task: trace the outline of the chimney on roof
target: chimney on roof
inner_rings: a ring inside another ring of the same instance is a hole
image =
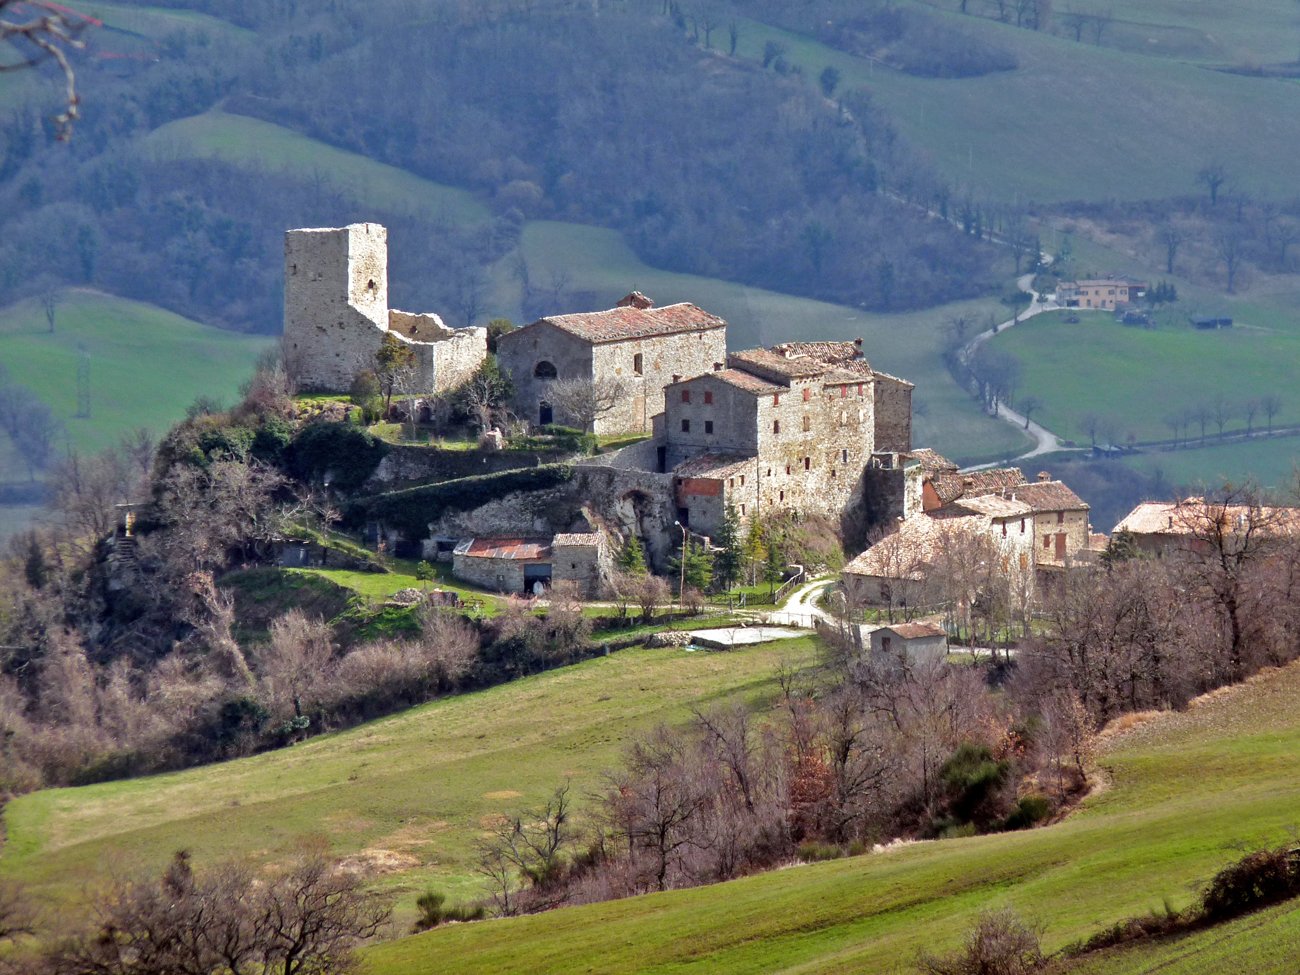
[[[1037,480],[1040,482],[1047,482],[1051,480],[1051,473],[1044,471],[1040,471],[1037,475]]]
[[[633,291],[617,302],[617,307],[631,307],[644,310],[653,307],[654,301],[638,291]]]
[[[713,362],[713,371],[722,371],[724,367],[724,363],[720,362]]]

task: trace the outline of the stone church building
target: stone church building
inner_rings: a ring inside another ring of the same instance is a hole
[[[500,368],[510,376],[515,387],[514,408],[518,416],[535,424],[578,425],[551,401],[548,390],[556,380],[574,379],[617,384],[619,391],[614,408],[596,418],[593,433],[604,435],[651,433],[653,416],[664,411],[664,387],[683,378],[709,371],[720,365],[725,357],[725,321],[686,302],[656,308],[646,296],[633,292],[620,301],[615,308],[596,312],[549,316],[501,336],[496,344]]]

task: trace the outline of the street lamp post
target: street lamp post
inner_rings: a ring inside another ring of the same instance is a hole
[[[686,549],[688,529],[679,521],[674,521],[674,525],[680,529],[682,533],[682,539],[681,554],[679,560],[680,574],[678,599],[679,611],[683,605],[685,570],[685,562],[687,555]]]

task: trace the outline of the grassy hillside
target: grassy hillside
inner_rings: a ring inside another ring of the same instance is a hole
[[[212,396],[230,403],[237,395],[239,385],[250,377],[256,357],[273,344],[269,338],[240,335],[204,326],[156,307],[96,292],[73,290],[63,292],[57,311],[55,332],[50,335],[43,310],[34,299],[0,310],[0,358],[16,381],[30,386],[46,400],[66,427],[70,444],[81,450],[96,451],[127,431],[144,426],[160,434],[181,417],[197,396]],[[83,348],[90,361],[91,417],[76,418],[78,361]]]
[[[1145,913],[1167,898],[1176,908],[1190,904],[1197,886],[1236,855],[1233,846],[1284,840],[1300,797],[1300,717],[1293,704],[1300,687],[1300,665],[1207,697],[1187,713],[1157,717],[1110,741],[1102,757],[1110,783],[1064,823],[1028,832],[915,844],[897,851],[772,873],[709,888],[674,892],[506,921],[457,926],[378,947],[370,953],[369,975],[507,971],[718,972],[907,972],[918,951],[955,947],[966,925],[981,908],[1009,905],[1044,925],[1046,945],[1053,950],[1126,916]],[[1227,929],[1127,954],[1114,964],[1097,964],[1088,971],[1251,972],[1255,975],[1291,975],[1300,911],[1295,906],[1245,919]]]
[[[1033,417],[1058,434],[1087,442],[1080,418],[1090,412],[1116,418],[1120,441],[1131,432],[1140,440],[1168,439],[1174,434],[1163,421],[1169,414],[1213,403],[1218,395],[1233,405],[1272,392],[1283,399],[1283,408],[1274,421],[1277,425],[1300,423],[1300,401],[1292,395],[1295,363],[1300,360],[1300,335],[1276,329],[1271,322],[1240,322],[1230,330],[1199,331],[1180,321],[1154,329],[1122,326],[1109,313],[1080,313],[1078,323],[1066,323],[1062,312],[1037,317],[997,336],[994,346],[1015,356],[1022,365],[1021,395],[1035,395],[1045,404]],[[1245,429],[1246,422],[1239,408],[1234,411],[1226,430]],[[1214,435],[1218,428],[1211,420],[1206,434]],[[1254,420],[1257,428],[1265,425],[1262,413]],[[1199,439],[1199,424],[1194,424],[1190,435]]]
[[[1158,475],[1163,484],[1193,487],[1200,485],[1213,487],[1228,481],[1238,483],[1249,477],[1264,487],[1284,492],[1293,487],[1300,458],[1300,438],[1289,437],[1217,445],[1213,443],[1203,448],[1144,454],[1126,458],[1122,462],[1135,469],[1151,475]]]
[[[741,22],[740,53],[757,60],[769,40],[785,45],[787,60],[815,79],[827,65],[840,70],[842,87],[867,87],[901,133],[930,156],[943,176],[1010,201],[1137,199],[1194,193],[1194,173],[1210,157],[1228,151],[1230,165],[1257,191],[1289,197],[1300,174],[1300,159],[1288,148],[1300,141],[1300,114],[1294,111],[1298,88],[1296,82],[1231,75],[1163,57],[1134,53],[1002,25],[988,19],[951,15],[953,24],[1015,52],[1018,69],[970,79],[934,79],[911,76],[822,45],[811,38],[747,19]],[[1204,28],[1230,20],[1227,48],[1259,50],[1295,58],[1295,27],[1278,34],[1276,25],[1287,18],[1279,2],[1233,5],[1230,16],[1222,7],[1168,2],[1158,8],[1134,1],[1128,9],[1147,24],[1179,28],[1192,18]],[[1218,49],[1212,45],[1193,53],[1218,58]],[[1193,133],[1214,133],[1201,146]]]
[[[485,818],[543,799],[568,778],[578,797],[599,787],[601,772],[615,764],[624,741],[636,730],[688,717],[688,708],[734,697],[762,700],[775,692],[774,672],[780,660],[808,664],[815,653],[810,640],[800,640],[724,654],[667,650],[631,650],[477,693],[442,700],[348,732],[317,738],[283,751],[181,773],[73,789],[48,790],[16,799],[3,812],[9,840],[0,857],[0,872],[30,883],[40,895],[69,901],[109,868],[163,864],[173,850],[188,847],[201,861],[241,854],[271,863],[308,837],[323,837],[335,852],[373,868],[383,884],[403,891],[408,909],[415,890],[433,880],[459,893],[477,893],[472,846]]]
[[[402,209],[418,208],[460,223],[475,223],[488,218],[487,208],[466,191],[426,180],[400,169],[328,145],[285,128],[259,120],[216,110],[161,125],[144,140],[146,149],[165,159],[216,157],[234,163],[294,172],[308,180],[323,179],[329,187],[352,199],[384,207]]]

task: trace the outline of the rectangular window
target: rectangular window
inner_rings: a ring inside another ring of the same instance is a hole
[[[744,517],[746,513],[746,506],[743,502],[740,505],[740,516]]]
[[[1001,532],[1004,539],[1007,535],[1007,527],[1004,521],[1001,526]]]
[[[783,502],[784,500],[784,492],[783,490],[779,492],[779,500]]]
[[[745,486],[745,475],[742,474],[740,477],[740,482],[741,486]]]
[[[1051,535],[1045,535],[1043,541],[1043,546],[1045,550],[1050,550],[1052,542],[1052,539]]]
[[[860,397],[864,395],[864,384],[860,383],[857,386],[857,395]]]
[[[643,375],[643,353],[635,353],[633,359],[633,372],[637,375]]]
[[[1020,532],[1022,535],[1025,531],[1026,525],[1026,521],[1023,517],[1020,521]]]
[[[690,431],[690,423],[689,419],[682,419],[681,422],[681,431],[685,433]]]
[[[685,389],[681,391],[681,402],[686,403],[691,403],[691,394],[689,389]]]
[[[810,470],[811,462],[810,457],[804,457],[804,467],[805,471]]]
[[[729,482],[728,487],[730,488],[734,488],[735,486],[735,479],[734,477],[729,479]]]
[[[705,420],[705,434],[712,434],[714,425],[712,420]]]
[[[779,405],[780,401],[780,394],[776,392],[773,396],[773,405],[775,406]]]
[[[767,472],[767,476],[770,477],[772,476],[772,469],[768,467]]]
[[[785,472],[788,477],[791,474],[792,470],[791,465],[786,465],[786,469]]]
[[[848,386],[840,386],[840,394],[841,398],[847,398],[848,394]]]
[[[773,420],[773,435],[780,435],[780,424],[779,420]]]
[[[830,478],[835,479],[837,475],[836,470],[837,469],[832,468],[830,472]]]
[[[811,389],[805,387],[802,391],[802,397],[804,402],[808,402],[811,398]]]
[[[704,404],[709,405],[713,404],[713,392],[706,390],[703,395],[703,400]]]
[[[1057,524],[1064,524],[1064,512],[1057,512]]]
[[[848,450],[844,448],[841,452],[842,456],[842,463],[848,463]]]
[[[805,415],[802,419],[802,427],[804,432],[809,432],[811,429],[811,420],[809,416]]]

